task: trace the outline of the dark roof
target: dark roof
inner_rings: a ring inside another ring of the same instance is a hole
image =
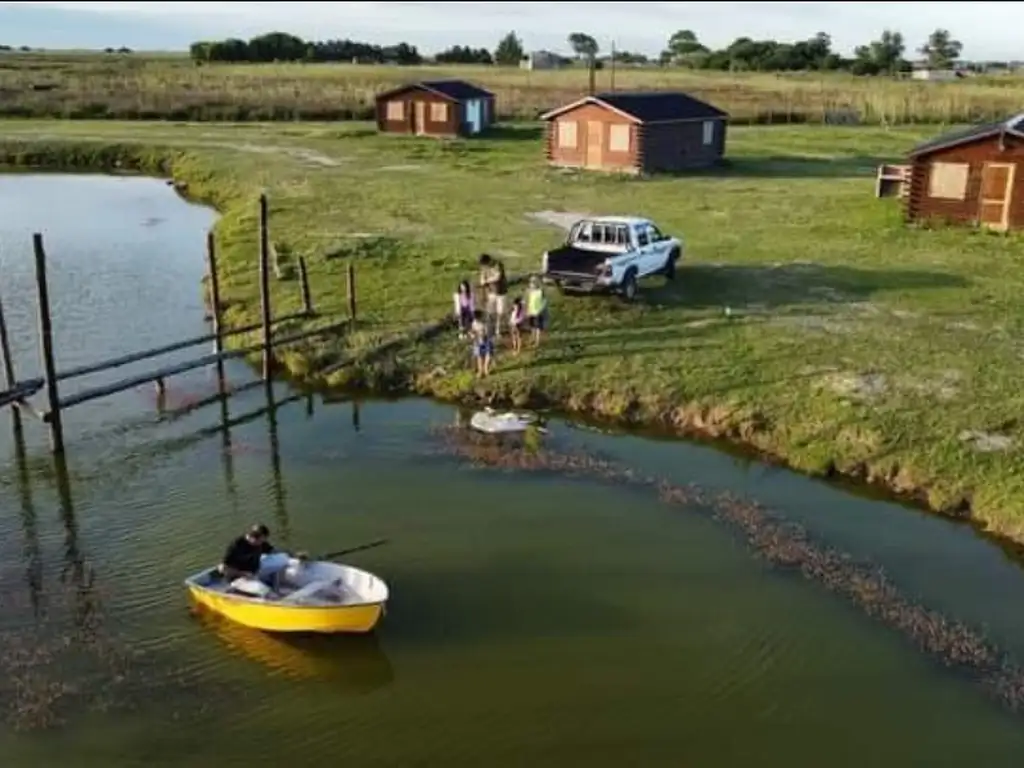
[[[1024,139],[1024,111],[1007,119],[985,123],[955,130],[941,135],[916,146],[908,153],[911,158],[939,150],[959,146],[974,141],[996,136],[1005,133],[1014,134]]]
[[[636,92],[612,92],[596,94],[552,110],[541,116],[543,120],[555,116],[587,102],[603,104],[626,114],[641,122],[650,122],[695,119],[727,118],[728,114],[714,106],[681,92],[651,91],[640,91]]]
[[[480,98],[493,97],[494,94],[473,84],[463,80],[455,79],[443,79],[441,80],[429,80],[409,83],[379,94],[378,98],[386,97],[411,88],[422,88],[457,101]]]
[[[709,104],[681,92],[655,92],[616,92],[596,94],[596,99],[614,108],[626,113],[643,122],[726,117],[727,113]]]

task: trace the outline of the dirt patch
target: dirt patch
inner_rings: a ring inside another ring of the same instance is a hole
[[[411,164],[388,165],[380,167],[376,170],[388,172],[396,172],[417,171],[426,168],[423,165]]]
[[[588,214],[579,212],[543,210],[526,214],[527,218],[537,223],[553,226],[567,231],[579,220],[588,217]]]
[[[1013,437],[977,430],[963,430],[957,438],[970,446],[973,450],[984,453],[1009,451],[1015,444]]]
[[[860,401],[869,401],[874,400],[887,392],[889,388],[888,378],[884,374],[876,373],[870,373],[858,374],[846,372],[836,372],[825,377],[824,385],[839,396]]]

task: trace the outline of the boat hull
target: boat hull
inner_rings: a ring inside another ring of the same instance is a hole
[[[210,590],[194,584],[188,584],[189,593],[197,604],[243,626],[269,632],[335,633],[367,633],[374,629],[383,615],[384,603],[317,607],[293,606],[283,606],[252,601],[245,598]]]

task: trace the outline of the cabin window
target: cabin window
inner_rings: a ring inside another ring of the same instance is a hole
[[[404,102],[400,101],[389,101],[387,104],[386,114],[388,121],[400,121],[404,119]]]
[[[436,102],[430,104],[430,121],[437,123],[444,123],[448,121],[448,104],[443,102]]]
[[[709,146],[713,144],[715,131],[715,122],[711,120],[703,121],[702,128],[702,142],[704,146]]]
[[[609,145],[609,151],[616,152],[628,152],[630,148],[630,125],[626,124],[614,124],[610,126]]]
[[[931,198],[955,200],[964,200],[966,196],[970,164],[964,163],[944,163],[938,162],[932,164],[930,173],[928,194]]]
[[[617,226],[615,231],[616,237],[616,244],[622,246],[629,246],[629,234],[627,226]]]
[[[558,121],[558,146],[562,148],[576,148],[577,144],[577,123],[574,121]]]
[[[650,241],[647,229],[646,227],[639,227],[637,230],[637,243],[639,247],[644,247],[650,244]]]

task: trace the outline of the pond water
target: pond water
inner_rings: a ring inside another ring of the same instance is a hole
[[[967,675],[947,671],[896,634],[818,586],[755,560],[734,533],[695,509],[661,503],[654,492],[591,479],[477,468],[437,451],[436,427],[454,423],[456,410],[421,400],[351,403],[304,396],[277,385],[269,398],[262,386],[177,419],[160,418],[149,389],[129,392],[69,411],[67,473],[50,461],[41,425],[26,419],[22,452],[4,413],[0,420],[0,751],[11,766],[105,766],[293,765],[432,766],[692,765],[724,767],[1019,765],[1024,743],[1020,721],[986,697]],[[207,210],[185,204],[159,181],[82,176],[0,175],[0,282],[22,378],[37,371],[30,234],[46,233],[59,369],[205,331],[199,288]],[[893,505],[859,499],[827,486],[689,444],[601,434],[555,420],[546,439],[561,450],[595,450],[669,480],[750,494],[802,524],[827,543],[881,564],[907,593],[987,631],[1002,646],[1024,658],[1024,574],[971,530]],[[388,613],[374,636],[290,639],[264,635],[189,612],[181,579],[218,559],[226,542],[255,519],[267,522],[278,544],[322,552],[385,537],[391,542],[350,559],[387,579],[394,593]],[[173,379],[170,398],[203,397],[215,388],[210,371]],[[253,379],[245,365],[231,365],[228,374],[235,384]],[[66,392],[103,379],[67,382]]]

